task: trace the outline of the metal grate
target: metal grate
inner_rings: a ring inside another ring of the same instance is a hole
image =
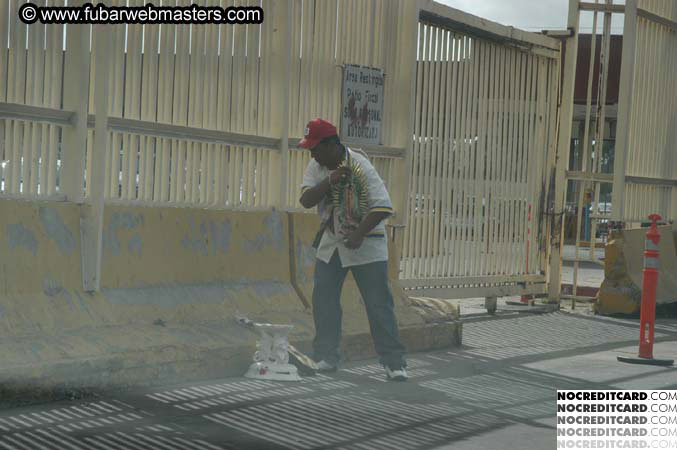
[[[444,402],[422,405],[376,398],[368,393],[343,395],[337,394],[315,398],[295,399],[214,413],[204,416],[208,420],[296,449],[327,448],[412,449],[429,447],[431,443],[448,441],[454,434],[468,432],[472,425],[459,417],[468,409]],[[453,425],[449,419],[454,416]]]
[[[455,357],[464,354],[471,357],[478,357],[490,360],[503,360],[511,358],[540,355],[547,353],[565,351],[577,348],[593,347],[618,342],[636,342],[638,334],[635,326],[625,326],[619,323],[588,319],[561,313],[543,315],[519,317],[508,320],[478,322],[464,328],[464,342],[465,350],[451,352],[447,354]],[[656,333],[656,338],[666,336],[660,333]],[[523,332],[528,329],[528,333]]]

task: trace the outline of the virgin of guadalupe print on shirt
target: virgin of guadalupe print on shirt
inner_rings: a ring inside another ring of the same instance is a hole
[[[350,175],[340,181],[332,186],[332,197],[334,209],[334,229],[336,234],[345,240],[352,232],[356,230],[368,211],[369,207],[368,186],[365,174],[361,166],[352,158],[349,157],[340,165],[349,167],[351,171]]]

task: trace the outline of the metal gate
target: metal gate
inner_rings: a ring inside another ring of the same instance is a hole
[[[545,204],[554,160],[559,73],[560,43],[554,39],[491,23],[442,5],[432,3],[421,12],[418,36],[414,141],[410,169],[408,224],[404,239],[401,264],[401,284],[408,289],[425,289],[425,295],[443,295],[449,298],[459,298],[546,293],[547,242]]]
[[[579,35],[576,31],[567,43],[563,80],[561,132],[559,150],[563,155],[558,170],[562,182],[557,186],[567,187],[567,195],[558,196],[557,211],[567,210],[567,200],[575,196],[575,203],[568,205],[576,214],[573,283],[571,295],[561,295],[555,283],[551,283],[551,297],[588,301],[593,300],[579,293],[579,264],[589,262],[600,264],[599,253],[595,251],[598,227],[631,227],[646,221],[649,214],[658,212],[667,222],[677,219],[677,152],[674,145],[677,140],[677,107],[670,93],[677,91],[677,2],[658,0],[627,0],[624,5],[613,4],[612,0],[597,0],[593,3],[570,0],[568,28],[577,31],[582,20],[592,19],[591,45],[587,74],[576,70]],[[610,84],[610,47],[613,35],[611,25],[613,15],[623,15],[622,49],[616,125],[607,118],[617,105],[610,104],[606,94]],[[585,118],[582,124],[583,132],[580,141],[581,167],[572,167],[569,142],[572,130],[575,83],[577,74],[587,75],[586,84]],[[553,280],[559,278],[560,256],[556,248],[552,263]],[[615,148],[605,148],[605,144],[610,137],[615,138]],[[602,191],[611,192],[611,199],[601,197]],[[586,232],[582,240],[582,226]]]

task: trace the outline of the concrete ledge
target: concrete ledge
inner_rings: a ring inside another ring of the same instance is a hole
[[[4,366],[0,376],[0,406],[94,395],[98,392],[122,389],[134,386],[170,384],[224,377],[241,376],[252,362],[256,340],[255,334],[243,327],[227,326],[221,322],[187,326],[177,325],[97,328],[66,335],[42,336],[38,339],[30,336],[7,343],[14,352],[30,352],[30,348],[39,347],[47,355],[59,355],[37,362]],[[448,348],[461,345],[462,325],[459,320],[404,328],[399,330],[409,353]],[[354,333],[342,337],[342,352],[345,360],[351,361],[376,357],[370,333]],[[312,341],[305,332],[290,340],[302,351],[310,353]],[[107,351],[79,349],[79,342],[93,341],[118,343],[108,345]],[[143,339],[143,347],[133,343]],[[126,336],[121,342],[120,336]]]

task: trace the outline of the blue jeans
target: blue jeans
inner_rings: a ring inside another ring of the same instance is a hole
[[[347,272],[351,270],[364,301],[373,341],[381,363],[393,369],[407,366],[404,359],[405,349],[400,340],[394,309],[393,299],[388,283],[387,261],[383,261],[343,268],[337,251],[335,251],[329,263],[317,259],[314,273],[313,310],[316,334],[313,344],[315,361],[323,360],[336,366],[340,358],[339,347],[341,336],[342,311],[340,304],[341,291]]]

